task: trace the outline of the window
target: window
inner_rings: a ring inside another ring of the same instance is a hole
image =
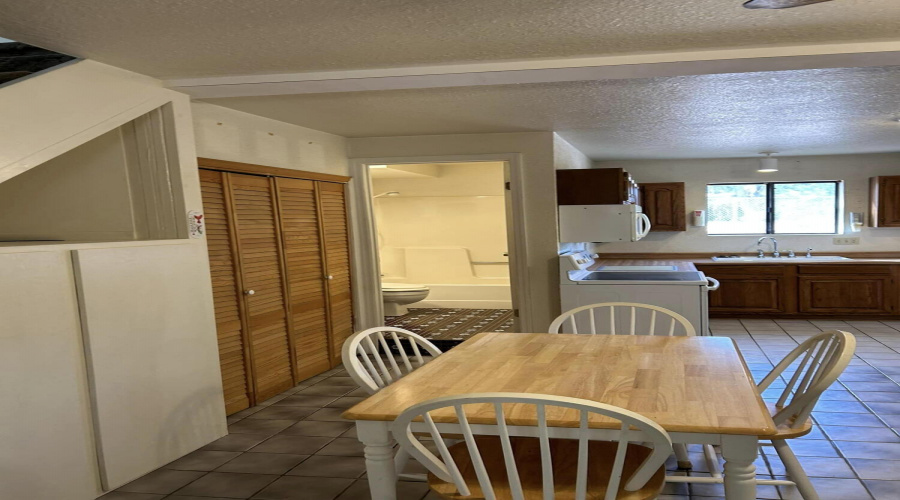
[[[816,181],[812,182],[783,182],[728,184],[713,184],[707,186],[708,233],[716,235],[741,234],[836,234],[838,230],[839,200],[839,181]]]

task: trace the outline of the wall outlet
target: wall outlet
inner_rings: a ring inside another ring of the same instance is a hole
[[[859,237],[837,237],[833,239],[833,244],[838,245],[857,245],[861,242]]]

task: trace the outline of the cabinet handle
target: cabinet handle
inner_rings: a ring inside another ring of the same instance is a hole
[[[251,289],[244,291],[244,294],[250,296],[255,295],[255,290]]]

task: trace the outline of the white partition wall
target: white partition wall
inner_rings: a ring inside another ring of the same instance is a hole
[[[208,286],[208,268],[204,262],[205,248],[201,245],[174,242],[150,246],[82,249],[73,252],[89,378],[92,389],[100,469],[105,489],[117,487],[204,445],[226,433],[223,399],[215,334],[211,291]]]
[[[93,437],[87,381],[79,325],[79,316],[70,256],[68,251],[32,251],[0,254],[0,368],[0,484],[0,499],[61,499],[84,500],[96,498],[100,491]]]

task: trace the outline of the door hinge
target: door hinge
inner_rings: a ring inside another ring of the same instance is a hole
[[[507,190],[511,190],[511,183],[510,181],[506,181],[505,184],[505,189]]]
[[[519,317],[519,309],[513,309],[513,316],[515,317]]]

